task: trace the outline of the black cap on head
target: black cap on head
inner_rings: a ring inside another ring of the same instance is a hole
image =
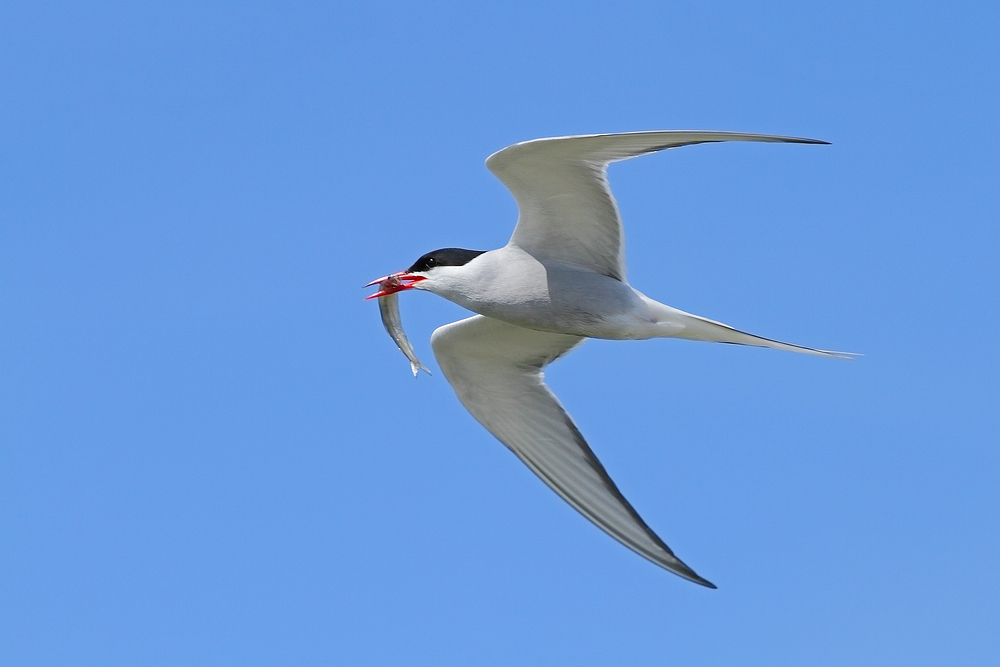
[[[480,251],[455,248],[445,248],[432,251],[419,258],[407,271],[407,273],[421,272],[425,272],[432,268],[439,266],[461,266],[487,251]]]

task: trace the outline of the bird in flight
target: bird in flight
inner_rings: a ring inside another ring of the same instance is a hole
[[[394,311],[396,294],[409,289],[427,290],[478,314],[435,329],[430,341],[440,367],[466,409],[570,505],[619,542],[663,568],[703,586],[716,587],[683,563],[626,500],[543,378],[545,367],[589,338],[616,339],[679,338],[773,348],[822,356],[848,358],[849,354],[816,349],[767,339],[657,302],[630,286],[626,279],[625,248],[622,221],[607,179],[608,164],[658,151],[695,144],[732,141],[827,144],[819,140],[768,135],[709,131],[655,131],[537,139],[509,146],[488,157],[486,164],[515,197],[520,214],[508,245],[490,252],[446,247],[423,255],[409,268],[369,283],[380,287],[371,297],[391,305],[382,309],[386,328],[410,359],[415,374],[420,366],[398,324],[386,315]]]

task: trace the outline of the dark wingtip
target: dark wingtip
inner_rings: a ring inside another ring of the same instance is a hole
[[[711,589],[717,589],[717,586],[711,582],[703,578],[698,575],[692,570],[691,571],[689,567],[687,572],[683,576],[694,583],[698,584]]]
[[[673,573],[694,583],[713,589],[717,589],[716,585],[700,576],[684,563],[678,559],[669,566],[659,563]]]

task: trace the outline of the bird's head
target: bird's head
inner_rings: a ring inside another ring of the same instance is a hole
[[[414,288],[435,291],[435,287],[438,282],[447,283],[455,267],[461,267],[485,252],[456,248],[444,248],[427,253],[421,257],[409,268],[370,282],[365,287],[379,285],[379,291],[365,298],[372,299]]]

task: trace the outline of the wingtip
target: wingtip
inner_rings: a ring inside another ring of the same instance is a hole
[[[716,585],[700,576],[685,565],[683,570],[671,568],[671,571],[692,582],[711,589],[718,589]]]
[[[831,145],[831,142],[824,140],[802,137],[791,137],[786,140],[790,143],[797,143],[819,145]]]
[[[682,561],[671,553],[670,558],[663,560],[652,560],[654,562],[670,572],[690,581],[708,588],[717,589],[716,585],[699,575]]]

